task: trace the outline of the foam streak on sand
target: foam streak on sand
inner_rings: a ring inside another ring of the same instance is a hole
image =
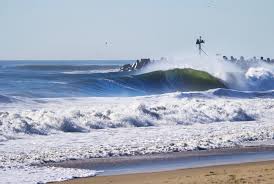
[[[40,184],[52,181],[61,181],[82,177],[90,177],[95,176],[96,172],[91,170],[75,169],[50,167],[37,167],[17,166],[19,167],[14,167],[11,169],[3,169],[0,173],[1,180],[0,183],[6,184],[21,183],[38,183]]]
[[[249,142],[261,141],[265,143],[272,140],[274,136],[273,124],[274,102],[273,98],[268,98],[272,92],[262,94],[256,93],[248,98],[243,98],[244,92],[238,93],[234,91],[215,90],[207,92],[175,93],[162,95],[125,98],[94,98],[34,99],[30,101],[25,99],[12,103],[1,103],[0,122],[0,138],[1,142],[0,153],[0,178],[4,177],[11,182],[18,181],[18,174],[34,179],[30,181],[23,177],[19,183],[33,183],[31,182],[62,180],[75,177],[94,175],[95,171],[59,169],[57,173],[55,168],[44,167],[37,169],[37,165],[77,159],[86,159],[98,157],[107,157],[131,155],[137,155],[206,149],[223,148],[243,145]],[[242,98],[233,98],[225,96],[238,96]],[[51,173],[50,179],[47,173]],[[32,177],[39,175],[39,178]]]
[[[274,182],[273,174],[274,175],[274,161],[268,161],[266,162],[262,162],[239,164],[218,166],[214,166],[201,168],[188,169],[171,171],[160,172],[150,173],[132,174],[115,176],[108,176],[92,178],[87,178],[63,182],[65,184],[103,184],[107,183],[118,184],[145,184],[149,183],[154,184],[167,184],[165,183],[174,184],[182,183],[186,184],[201,183],[205,184],[220,183],[220,184],[227,183],[263,183],[268,184]]]

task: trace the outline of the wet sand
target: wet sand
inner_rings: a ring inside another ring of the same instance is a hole
[[[269,184],[274,183],[274,161],[264,161],[262,162],[258,162],[241,164],[237,164],[205,167],[201,168],[187,169],[151,173],[131,174],[111,176],[100,176],[88,178],[77,179],[63,182],[59,182],[58,184],[189,184],[198,184],[202,183],[207,184],[211,183],[220,184],[224,183],[233,184],[247,183],[252,184],[262,183]]]

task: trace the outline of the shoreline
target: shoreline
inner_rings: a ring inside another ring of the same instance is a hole
[[[204,150],[186,151],[182,152],[160,153],[144,155],[127,156],[113,157],[93,158],[87,159],[71,160],[62,162],[46,164],[42,166],[48,166],[68,168],[85,169],[92,169],[92,167],[111,166],[115,164],[133,164],[142,162],[153,161],[161,161],[165,160],[169,161],[173,160],[184,159],[200,158],[212,156],[234,156],[234,155],[258,153],[273,152],[273,156],[274,154],[274,145],[256,145],[252,146],[246,146],[227,148],[218,149]],[[273,158],[274,161],[274,156]]]
[[[170,171],[166,171],[145,173],[140,173],[120,175],[108,176],[102,176],[83,178],[76,179],[60,182],[52,182],[52,184],[104,184],[108,183],[115,184],[125,184],[129,183],[134,184],[162,184],[166,183],[173,184],[198,183],[203,183],[207,184],[212,183],[229,183],[233,184],[246,183],[274,183],[274,160],[269,161],[265,161],[253,162],[238,164],[234,164],[213,166],[194,168],[184,169],[179,169]]]
[[[70,184],[71,181],[76,181],[89,180],[94,180],[93,178],[104,177],[109,178],[124,177],[128,176],[132,177],[136,175],[150,175],[153,173],[158,173],[157,176],[161,173],[171,173],[192,170],[197,170],[205,168],[216,168],[220,167],[224,168],[233,165],[244,165],[252,163],[262,163],[273,162],[273,170],[274,168],[274,146],[268,146],[264,145],[262,146],[256,146],[238,147],[213,150],[204,150],[184,152],[149,155],[103,158],[97,158],[82,160],[75,160],[52,164],[48,164],[51,166],[69,168],[88,169],[100,171],[102,170],[105,172],[99,172],[96,177],[86,178],[82,178],[66,181]]]

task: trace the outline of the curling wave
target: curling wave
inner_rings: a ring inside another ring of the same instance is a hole
[[[202,124],[209,124],[219,122],[223,122],[258,121],[271,118],[274,108],[274,100],[265,98],[273,97],[273,92],[265,93],[247,93],[225,89],[218,89],[216,90],[210,90],[206,92],[199,92],[191,93],[187,92],[179,93],[173,93],[162,95],[140,97],[118,98],[100,98],[54,99],[45,100],[41,103],[33,104],[27,108],[25,102],[21,104],[23,108],[20,108],[20,104],[14,104],[15,108],[7,109],[0,110],[0,138],[2,135],[2,141],[8,140],[19,134],[27,134],[46,135],[58,132],[89,132],[98,129],[129,127],[167,126]],[[240,97],[238,98],[221,98],[224,97]]]
[[[182,91],[204,91],[209,89],[222,88],[226,88],[225,84],[219,79],[213,76],[206,72],[192,69],[188,68],[182,69],[175,69],[164,71],[156,71],[138,75],[131,75],[97,79],[88,79],[81,81],[76,82],[70,84],[73,85],[78,86],[78,88],[84,89],[90,94],[94,96],[133,96],[153,94],[160,94],[169,92]]]

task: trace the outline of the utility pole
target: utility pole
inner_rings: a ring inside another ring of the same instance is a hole
[[[199,55],[203,55],[201,54],[203,53],[208,56],[204,50],[202,48],[202,44],[205,44],[205,41],[201,39],[203,38],[200,36],[199,39],[196,40],[196,45],[198,45],[199,53]]]

